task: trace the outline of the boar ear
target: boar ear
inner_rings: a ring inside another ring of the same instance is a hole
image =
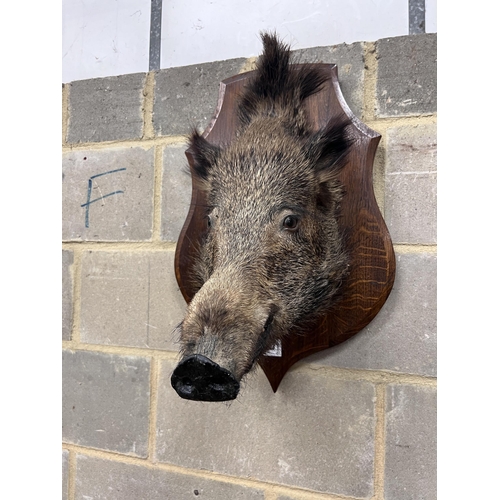
[[[306,155],[312,163],[320,183],[329,181],[337,175],[346,162],[348,153],[353,141],[349,134],[349,122],[343,121],[337,117],[333,117],[324,128],[313,134],[309,137],[306,143],[305,148]]]
[[[194,129],[189,138],[189,144],[193,159],[194,172],[200,180],[207,181],[209,171],[219,156],[221,151],[219,147],[209,143],[206,139],[195,130]]]

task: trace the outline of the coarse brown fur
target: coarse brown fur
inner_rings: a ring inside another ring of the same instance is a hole
[[[315,318],[329,306],[346,274],[348,264],[336,218],[342,193],[337,177],[350,145],[346,123],[336,118],[319,131],[313,131],[303,106],[304,100],[320,90],[329,76],[313,65],[290,66],[290,47],[277,40],[276,35],[263,33],[264,52],[257,65],[256,74],[241,96],[238,111],[240,126],[234,140],[223,148],[211,144],[195,131],[190,138],[197,182],[206,192],[208,207],[207,215],[208,235],[201,249],[197,267],[200,289],[191,302],[180,328],[182,355],[202,354],[232,373],[238,381],[253,367],[260,356],[293,328]]]

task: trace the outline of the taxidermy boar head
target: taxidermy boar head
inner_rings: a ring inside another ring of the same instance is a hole
[[[182,359],[172,374],[172,385],[182,398],[207,401],[222,401],[236,398],[242,377],[254,367],[259,357],[290,331],[315,319],[331,304],[349,267],[336,218],[343,190],[337,177],[350,146],[347,123],[337,116],[322,129],[314,132],[304,108],[305,99],[320,90],[330,75],[315,65],[290,65],[290,47],[279,41],[275,35],[263,33],[262,38],[264,48],[254,75],[240,97],[238,105],[239,127],[233,140],[223,147],[211,144],[195,130],[190,137],[195,180],[206,193],[207,205],[206,219],[207,235],[201,246],[196,267],[199,290],[193,298],[179,327]]]

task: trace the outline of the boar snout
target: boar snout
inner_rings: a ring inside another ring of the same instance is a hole
[[[171,378],[171,384],[181,398],[199,401],[226,401],[235,399],[239,393],[240,384],[230,371],[220,366],[205,356],[198,354],[194,354],[181,361],[174,371]]]

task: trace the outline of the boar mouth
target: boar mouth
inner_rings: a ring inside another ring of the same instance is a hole
[[[263,331],[258,340],[256,348],[256,351],[249,368],[246,372],[250,371],[250,370],[268,346],[268,344],[271,332],[271,326],[273,322],[276,311],[277,308],[272,308],[271,312],[264,326]]]
[[[180,397],[187,400],[219,402],[232,400],[236,399],[240,389],[240,382],[233,373],[202,354],[197,353],[186,356],[177,366],[171,376],[171,385]],[[266,322],[257,343],[254,357],[247,366],[242,376],[250,371],[268,344],[274,315],[272,312]]]

